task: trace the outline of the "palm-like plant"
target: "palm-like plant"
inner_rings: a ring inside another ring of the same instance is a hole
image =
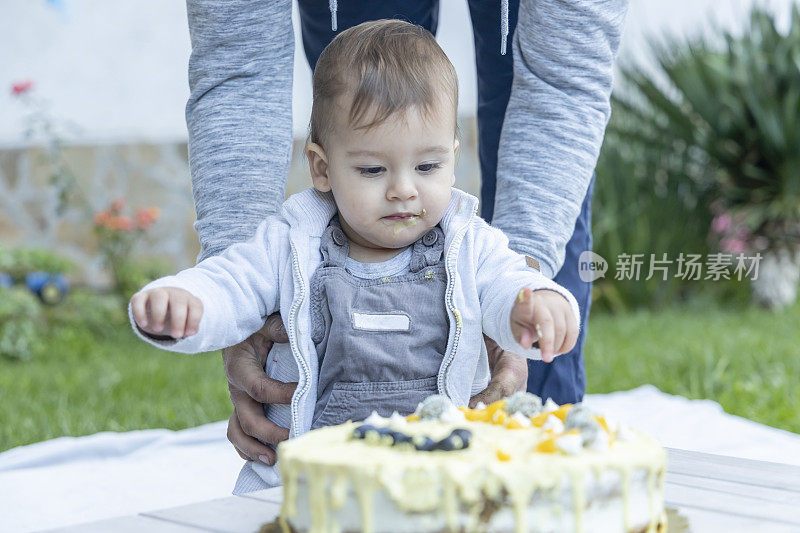
[[[625,96],[614,95],[614,112],[621,112],[627,118],[611,125],[616,134],[647,146],[665,160],[678,164],[693,182],[713,189],[724,208],[743,219],[754,239],[764,243],[766,252],[781,253],[796,258],[800,249],[800,9],[793,5],[790,28],[786,34],[779,33],[772,14],[756,7],[751,13],[748,25],[740,37],[725,31],[718,44],[702,39],[680,45],[654,46],[659,74],[651,76],[631,67],[621,70]]]
[[[772,15],[757,8],[751,13],[749,26],[739,38],[725,32],[722,50],[702,40],[679,48],[660,48],[656,53],[659,68],[671,85],[662,89],[656,80],[635,69],[623,69],[623,78],[633,91],[629,98],[615,97],[614,105],[641,121],[638,125],[625,124],[623,134],[634,136],[675,155],[677,140],[685,142],[685,161],[699,163],[695,169],[707,174],[689,177],[715,180],[719,187],[719,196],[729,210],[747,210],[747,222],[753,234],[765,237],[773,245],[798,247],[800,222],[800,11],[796,4],[792,9],[791,24],[788,34],[782,35],[776,28]]]

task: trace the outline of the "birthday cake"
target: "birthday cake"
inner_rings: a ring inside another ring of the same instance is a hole
[[[284,491],[280,522],[284,531],[319,532],[409,533],[455,531],[498,532],[649,532],[666,530],[663,490],[666,453],[657,441],[645,434],[611,422],[580,404],[559,406],[548,400],[544,405],[536,395],[516,393],[509,398],[474,408],[455,407],[445,396],[433,395],[421,403],[413,415],[384,418],[374,414],[363,421],[322,428],[280,444],[278,452]]]

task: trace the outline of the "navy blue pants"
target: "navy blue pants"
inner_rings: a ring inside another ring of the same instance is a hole
[[[479,140],[478,150],[481,169],[481,216],[491,223],[494,207],[499,139],[513,79],[512,38],[516,26],[519,0],[509,0],[509,24],[508,47],[506,55],[500,55],[500,0],[488,1],[468,0],[475,44],[478,87],[477,117]],[[592,184],[589,188],[571,238],[567,245],[565,262],[554,279],[573,293],[579,303],[581,314],[581,332],[576,346],[570,353],[559,356],[550,364],[528,360],[529,372],[527,389],[545,399],[549,397],[560,404],[581,401],[585,391],[585,374],[582,354],[591,299],[591,283],[582,282],[578,275],[578,256],[582,251],[591,249],[591,210]],[[343,30],[369,20],[388,18],[402,19],[424,27],[435,35],[438,24],[439,0],[391,0],[369,1],[347,0],[338,3],[338,31]],[[299,0],[303,47],[312,71],[322,51],[337,34],[331,30],[331,18],[328,0]]]

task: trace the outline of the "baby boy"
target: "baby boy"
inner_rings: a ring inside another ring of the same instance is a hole
[[[573,348],[578,335],[578,306],[571,293],[526,264],[525,257],[509,250],[507,237],[477,216],[477,199],[453,187],[455,158],[459,146],[456,123],[458,84],[454,67],[428,31],[400,20],[366,22],[339,34],[322,53],[314,71],[310,134],[306,151],[314,187],[286,199],[279,214],[266,218],[249,241],[231,245],[226,251],[178,274],[152,282],[131,298],[130,313],[137,333],[146,341],[176,352],[212,351],[241,342],[262,327],[265,317],[280,310],[290,342],[273,348],[265,369],[272,378],[299,382],[290,405],[270,405],[266,414],[295,436],[317,427],[362,419],[375,410],[382,415],[412,412],[420,401],[437,391],[463,406],[489,383],[489,370],[483,331],[505,350],[546,361]],[[263,465],[253,468],[268,486],[277,483],[276,473]]]

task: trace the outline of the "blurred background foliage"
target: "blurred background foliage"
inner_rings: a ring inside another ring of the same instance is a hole
[[[740,36],[724,31],[716,37],[682,43],[667,39],[665,44],[652,44],[657,70],[649,72],[630,64],[621,68],[621,78],[612,98],[613,113],[598,163],[593,211],[594,251],[611,262],[621,253],[667,254],[673,260],[682,252],[706,255],[721,250],[768,254],[783,250],[793,255],[795,273],[800,255],[800,83],[800,10],[793,4],[789,32],[778,32],[773,14],[756,7]],[[693,294],[711,292],[723,302],[747,302],[747,285],[740,282],[705,282],[655,277],[649,281],[614,280],[612,275],[596,283],[595,304],[616,311],[642,306],[653,307],[683,301]],[[712,233],[712,221],[720,213],[742,223],[738,250],[726,250]]]

